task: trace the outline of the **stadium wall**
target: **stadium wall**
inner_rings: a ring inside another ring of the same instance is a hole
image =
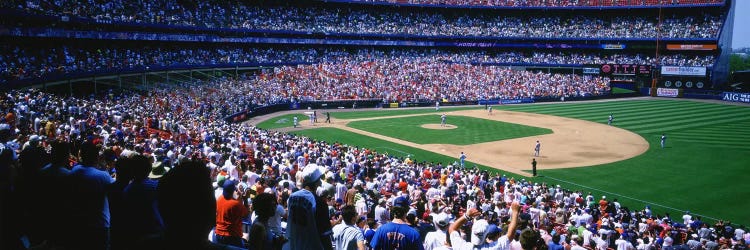
[[[718,44],[721,50],[720,54],[713,68],[711,80],[714,89],[719,89],[728,83],[728,79],[730,71],[729,68],[729,60],[732,49],[732,42],[734,21],[735,5],[733,0],[727,0],[728,11],[726,13],[726,18],[723,25],[718,42]]]

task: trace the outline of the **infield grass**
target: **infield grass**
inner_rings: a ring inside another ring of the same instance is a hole
[[[490,120],[463,116],[449,116],[447,120],[447,124],[456,126],[458,128],[450,129],[431,129],[422,127],[422,125],[429,124],[440,124],[440,117],[437,113],[433,115],[427,115],[357,121],[351,122],[346,126],[358,129],[420,144],[443,144],[466,145],[546,134],[552,133],[552,130],[548,129]]]

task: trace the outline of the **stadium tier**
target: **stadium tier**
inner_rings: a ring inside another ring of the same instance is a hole
[[[699,207],[701,213],[740,218],[746,204],[739,202],[711,209],[727,185],[687,180],[671,185],[671,175],[698,172],[671,152],[701,155],[720,142],[729,162],[745,137],[702,135],[695,138],[678,132],[703,128],[712,133],[732,131],[748,122],[744,108],[663,100],[589,103],[572,101],[637,96],[647,94],[675,97],[690,91],[710,94],[721,90],[728,71],[728,49],[731,45],[734,0],[386,0],[258,1],[0,0],[0,201],[0,249],[350,249],[571,249],[576,250],[747,249],[750,235],[742,225],[672,207]],[[648,190],[639,184],[578,183],[555,178],[551,164],[580,162],[556,156],[552,151],[594,159],[613,156],[606,162],[587,163],[585,180],[625,183],[622,179],[660,179]],[[473,145],[445,141],[424,144],[346,124],[350,121],[416,137],[482,139],[487,133],[502,134],[517,143],[503,149],[492,140]],[[515,164],[468,163],[514,156],[533,166],[530,173]],[[684,142],[709,141],[698,152],[670,147]],[[265,130],[254,119],[273,113],[275,130]],[[619,151],[611,145],[625,145],[642,151],[627,156]],[[331,123],[332,112],[376,107],[366,113],[339,112]],[[508,104],[560,101],[562,105],[503,105]],[[487,157],[461,149],[475,146],[486,150]],[[594,140],[572,152],[574,141]],[[611,189],[625,194],[621,205]],[[326,140],[302,136],[307,131]],[[676,198],[666,196],[679,185]],[[537,162],[542,172],[551,176],[537,176]],[[671,118],[682,105],[689,108]]]

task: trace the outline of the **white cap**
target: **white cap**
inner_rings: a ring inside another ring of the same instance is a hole
[[[475,221],[472,227],[471,232],[471,243],[475,246],[482,245],[485,241],[486,232],[487,228],[489,225],[487,221],[482,219],[483,220],[479,220]]]

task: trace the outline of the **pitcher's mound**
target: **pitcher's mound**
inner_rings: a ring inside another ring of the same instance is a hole
[[[421,125],[422,128],[431,129],[453,129],[457,128],[457,126],[448,124],[444,125],[446,126],[442,126],[439,124],[425,124]]]

